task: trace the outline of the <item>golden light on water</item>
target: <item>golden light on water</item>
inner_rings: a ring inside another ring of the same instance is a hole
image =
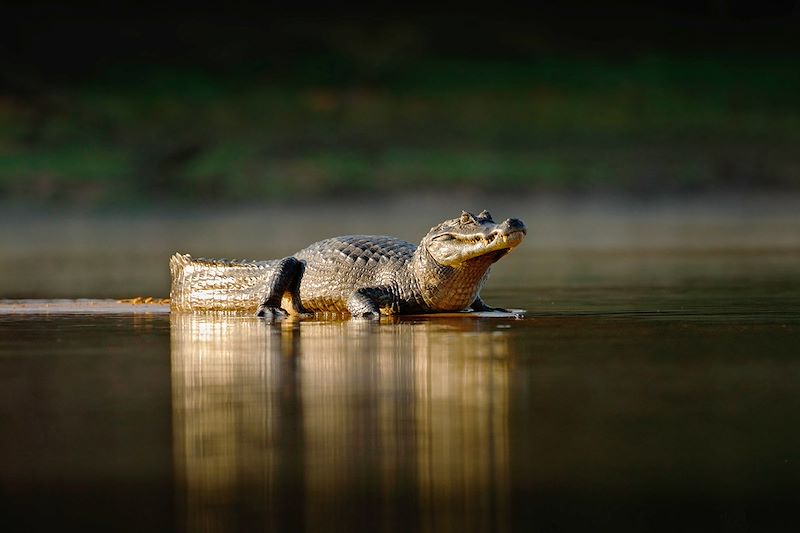
[[[420,531],[505,529],[509,520],[508,337],[502,330],[481,331],[473,321],[376,323],[357,321],[329,322],[285,322],[274,326],[255,319],[175,314],[171,320],[171,336],[174,445],[177,488],[187,529],[224,530],[241,524],[248,508],[258,516],[258,523],[278,528],[297,527],[326,530],[335,519],[337,529],[367,525],[375,529],[393,529],[413,516]],[[347,512],[360,507],[361,517]],[[371,511],[363,517],[364,503]]]

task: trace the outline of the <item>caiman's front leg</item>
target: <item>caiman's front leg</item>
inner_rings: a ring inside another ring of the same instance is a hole
[[[376,319],[380,317],[380,308],[391,306],[393,295],[386,287],[368,287],[356,290],[348,299],[347,306],[349,313],[354,317]]]
[[[478,295],[472,305],[471,303],[470,309],[480,312],[494,311],[505,312],[510,312],[504,308],[494,307],[487,305]]]
[[[288,292],[296,312],[300,313],[304,311],[300,303],[299,290],[300,282],[305,268],[303,263],[294,257],[287,257],[278,263],[268,283],[264,298],[257,312],[257,316],[271,318],[288,315],[287,311],[281,307],[283,297]]]

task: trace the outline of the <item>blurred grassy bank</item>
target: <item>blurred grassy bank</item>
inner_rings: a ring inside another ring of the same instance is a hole
[[[89,79],[0,97],[0,198],[7,202],[98,206],[204,202],[239,203],[321,198],[334,194],[364,194],[457,189],[466,192],[606,192],[659,193],[727,190],[800,189],[800,72],[793,57],[706,58],[685,56],[658,55],[615,59],[563,57],[510,61],[426,57],[398,64],[374,78],[366,78],[332,56],[297,62],[278,76],[266,68],[218,74],[190,67],[119,66]]]

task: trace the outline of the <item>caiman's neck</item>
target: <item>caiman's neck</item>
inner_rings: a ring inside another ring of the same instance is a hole
[[[421,244],[415,252],[411,267],[423,300],[430,310],[439,311],[456,311],[466,309],[473,303],[485,281],[491,266],[496,259],[490,254],[472,259],[454,267],[441,265],[432,257],[425,246]]]

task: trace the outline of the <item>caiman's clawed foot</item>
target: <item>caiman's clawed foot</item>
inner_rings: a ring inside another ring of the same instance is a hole
[[[391,294],[382,287],[369,287],[359,289],[352,294],[348,300],[347,305],[348,310],[353,318],[374,319],[379,319],[381,315],[380,310],[380,303],[390,301]]]
[[[478,296],[470,307],[473,311],[482,312],[488,312],[492,311],[510,313],[510,311],[504,308],[497,307],[493,307],[488,305]]]
[[[498,307],[493,307],[488,305],[478,296],[470,307],[473,311],[482,312],[487,312],[492,311],[512,314],[514,319],[521,319],[525,317],[524,313],[515,312],[504,308]]]
[[[302,312],[302,308],[299,304],[299,285],[304,267],[302,263],[293,257],[288,257],[281,260],[276,266],[268,283],[264,299],[257,311],[257,316],[272,320],[286,317],[289,313],[281,305],[284,294],[289,294],[294,310]]]
[[[279,307],[270,306],[262,305],[257,312],[256,316],[266,319],[270,321],[278,319],[284,318],[289,315],[285,310]]]

